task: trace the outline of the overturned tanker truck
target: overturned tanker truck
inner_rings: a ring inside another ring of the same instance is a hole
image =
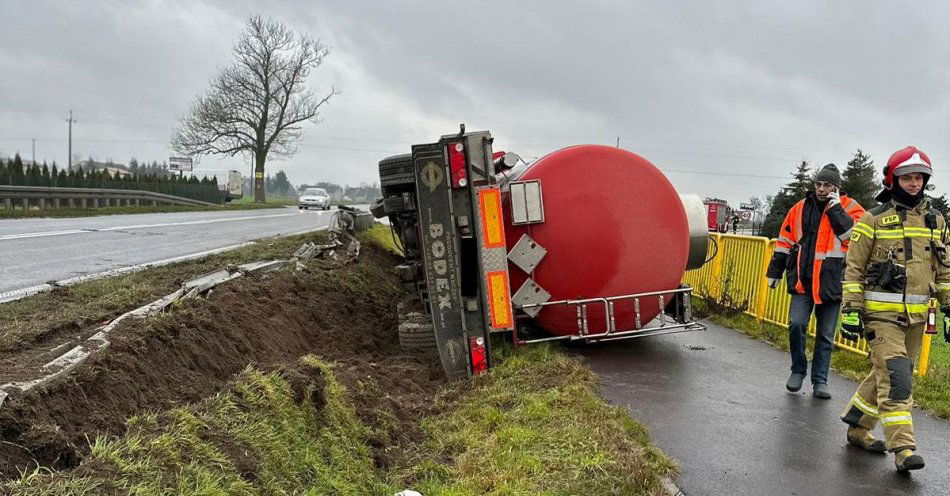
[[[540,341],[561,340],[602,341],[706,329],[692,318],[688,287],[680,284],[685,270],[702,267],[707,253],[708,238],[704,205],[698,195],[678,195],[668,179],[646,159],[622,149],[598,145],[580,145],[558,150],[529,165],[513,153],[493,152],[490,132],[466,132],[463,124],[458,134],[446,135],[434,143],[413,145],[410,153],[386,158],[379,162],[382,196],[371,208],[375,218],[387,217],[406,260],[395,269],[402,282],[416,291],[424,309],[425,326],[414,328],[411,338],[419,340],[419,332],[437,346],[448,378],[462,378],[485,371],[492,363],[490,336],[509,332],[516,346]]]

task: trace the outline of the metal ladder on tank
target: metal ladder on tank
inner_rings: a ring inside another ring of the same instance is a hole
[[[693,289],[688,286],[684,286],[677,289],[597,298],[552,301],[540,303],[524,304],[521,309],[540,309],[556,306],[575,306],[578,334],[525,340],[520,340],[514,335],[515,343],[519,345],[559,340],[578,341],[584,340],[593,342],[607,341],[702,330],[706,330],[706,326],[692,320],[692,308],[689,296]],[[634,308],[635,329],[617,330],[615,305],[632,300]],[[661,310],[658,316],[659,324],[652,327],[643,327],[641,319],[641,299],[655,298]],[[588,306],[597,304],[603,306],[607,328],[603,332],[591,333],[588,317]],[[676,296],[684,293],[683,304],[682,323],[665,314],[667,295]]]

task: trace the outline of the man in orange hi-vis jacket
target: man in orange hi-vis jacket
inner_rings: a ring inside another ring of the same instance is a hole
[[[814,396],[820,399],[831,399],[826,382],[842,296],[842,281],[849,240],[855,222],[866,212],[857,201],[839,194],[841,176],[835,164],[828,164],[819,171],[815,179],[815,189],[790,209],[780,230],[773,256],[766,275],[771,288],[777,287],[784,271],[791,299],[789,314],[789,340],[792,363],[790,376],[786,384],[787,391],[795,392],[800,390],[808,369],[806,354],[806,332],[813,309],[817,320],[816,340],[812,358],[811,375]]]

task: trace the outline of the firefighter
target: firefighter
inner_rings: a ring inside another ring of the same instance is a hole
[[[950,311],[950,271],[945,260],[946,249],[945,220],[923,194],[932,173],[931,161],[927,155],[915,147],[910,146],[893,153],[884,170],[884,190],[876,197],[883,204],[867,212],[854,227],[845,275],[842,317],[842,335],[852,341],[864,336],[870,346],[871,372],[859,386],[841,419],[848,424],[847,441],[870,451],[894,453],[897,471],[923,469],[925,460],[914,452],[916,445],[911,414],[913,369],[920,348],[929,308],[928,302],[936,294],[944,311]],[[884,442],[875,439],[871,432],[879,421],[883,424]]]
[[[781,227],[774,252],[766,274],[770,288],[777,287],[784,271],[791,300],[789,310],[789,340],[791,360],[791,372],[785,388],[793,393],[800,390],[808,369],[806,354],[806,333],[811,314],[815,313],[817,324],[816,340],[812,358],[811,375],[814,396],[820,399],[831,399],[826,383],[842,294],[841,283],[844,267],[844,259],[854,223],[865,211],[856,201],[838,193],[842,178],[835,164],[828,164],[817,173],[815,180],[815,189],[790,209]]]

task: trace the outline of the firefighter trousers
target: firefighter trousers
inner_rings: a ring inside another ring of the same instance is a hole
[[[889,451],[898,451],[904,449],[916,449],[911,412],[913,369],[920,349],[925,323],[902,325],[892,321],[869,320],[865,325],[867,338],[870,346],[871,372],[859,386],[842,417],[843,421],[853,426],[858,426],[873,430],[879,420],[883,425],[886,446]]]

